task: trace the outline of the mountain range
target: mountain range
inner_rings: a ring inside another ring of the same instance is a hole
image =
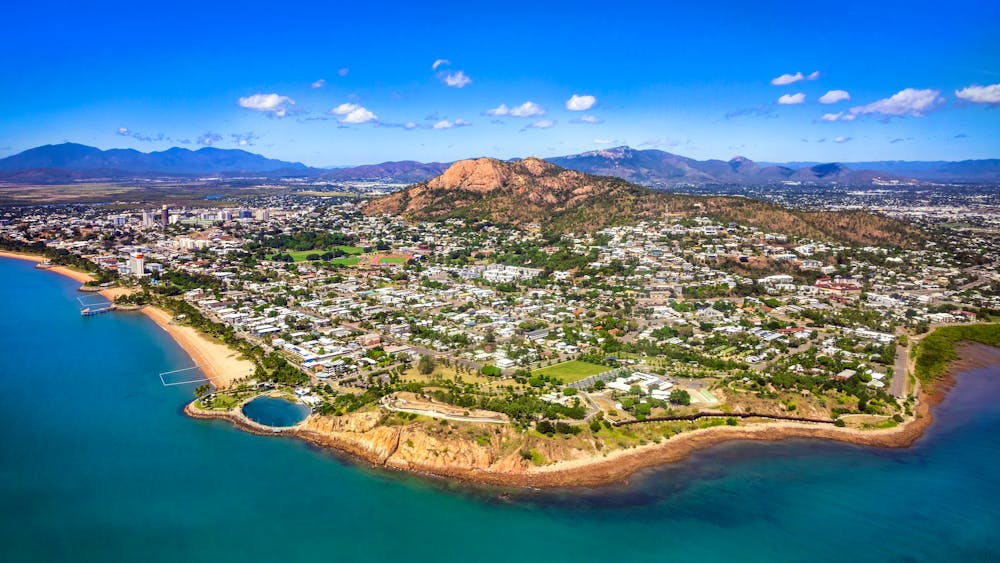
[[[333,169],[313,168],[300,163],[271,159],[242,150],[205,147],[194,151],[182,148],[146,153],[131,149],[103,150],[75,143],[64,143],[37,147],[0,160],[0,180],[16,183],[54,183],[93,179],[127,180],[148,178],[241,177],[260,177],[275,178],[304,177],[335,182],[340,181],[375,180],[397,183],[422,182],[438,176],[449,167],[451,163],[403,161]],[[697,160],[654,149],[640,150],[623,146],[545,159],[563,168],[591,174],[616,177],[641,185],[659,187],[694,184],[770,184],[786,182],[867,185],[884,181],[915,181],[1000,182],[1000,159],[972,160],[957,162],[935,161],[920,162],[884,161],[853,163],[756,163],[744,157],[736,157],[730,160]]]

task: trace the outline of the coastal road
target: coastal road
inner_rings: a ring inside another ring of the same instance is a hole
[[[898,340],[901,335],[897,335],[897,342],[895,362],[894,364],[892,380],[890,384],[890,393],[897,398],[903,398],[906,394],[906,380],[908,375],[909,353],[909,346],[904,346],[898,344]]]
[[[477,422],[497,424],[509,424],[508,420],[499,416],[495,417],[453,415],[434,410],[405,407],[400,407],[397,400],[388,400],[388,397],[384,397],[380,402],[381,406],[391,411],[404,412],[440,419],[450,420],[460,422]]]

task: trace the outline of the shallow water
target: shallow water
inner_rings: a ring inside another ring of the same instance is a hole
[[[224,422],[188,419],[180,410],[192,397],[193,386],[162,387],[157,373],[191,366],[191,361],[162,330],[139,313],[119,313],[81,319],[76,306],[76,283],[21,261],[0,259],[0,294],[5,295],[5,313],[0,318],[0,542],[3,561],[275,561],[614,561],[618,560],[843,561],[1000,561],[1000,382],[1000,367],[962,373],[927,434],[912,449],[886,450],[812,440],[728,443],[698,453],[681,462],[641,473],[627,484],[586,490],[534,492],[476,489],[368,468],[292,439],[249,435]]]
[[[242,413],[255,422],[272,427],[290,427],[304,420],[310,411],[306,406],[280,398],[264,396],[253,399],[243,406]]]

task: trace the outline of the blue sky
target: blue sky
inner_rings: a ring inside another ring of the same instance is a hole
[[[5,103],[0,104],[0,157],[42,144],[71,141],[97,146],[160,150],[171,146],[237,148],[317,166],[362,164],[392,160],[448,161],[473,156],[554,156],[625,144],[639,148],[656,148],[701,159],[741,155],[761,161],[951,160],[1000,157],[1000,3],[994,1],[789,3],[785,2],[621,2],[509,3],[475,6],[473,2],[327,3],[312,5],[242,2],[106,3],[34,3],[4,7],[5,31],[0,35]]]

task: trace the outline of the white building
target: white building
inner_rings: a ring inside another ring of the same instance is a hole
[[[144,255],[140,252],[132,252],[129,256],[127,263],[130,275],[137,277],[143,277],[145,274],[145,262]]]

